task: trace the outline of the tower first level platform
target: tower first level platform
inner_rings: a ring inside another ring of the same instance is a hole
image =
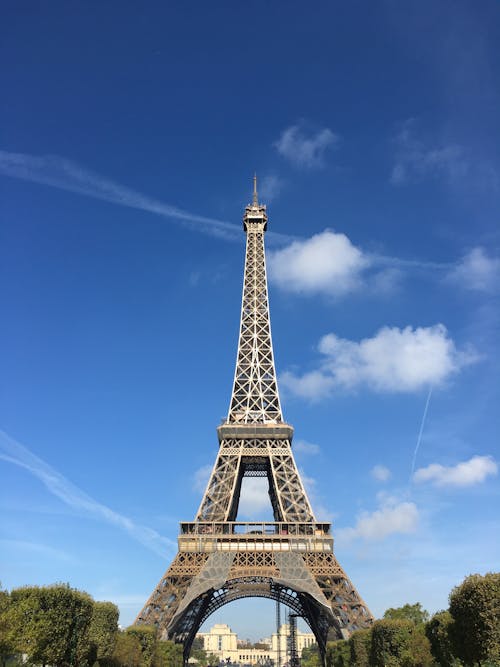
[[[267,522],[184,522],[180,524],[180,533],[178,539],[179,552],[192,552],[196,551],[209,553],[217,551],[258,551],[281,552],[293,551],[304,552],[309,551],[316,552],[333,553],[333,541],[330,523],[301,523]]]
[[[306,620],[314,633],[322,654],[324,654],[328,638],[348,637],[354,630],[364,627],[372,621],[371,614],[334,556],[330,524],[317,522],[292,523],[284,522],[182,522],[178,539],[178,554],[149,599],[138,620],[154,624],[163,630],[163,635],[190,646],[199,627],[215,610],[232,601],[247,597],[261,597],[281,601]]]

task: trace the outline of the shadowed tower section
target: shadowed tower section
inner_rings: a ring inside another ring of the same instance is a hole
[[[330,524],[316,521],[292,453],[293,427],[283,421],[273,355],[265,257],[264,236],[268,223],[266,207],[258,202],[256,177],[254,177],[253,201],[245,209],[242,226],[246,234],[246,247],[240,330],[233,388],[227,419],[218,427],[219,451],[194,523],[181,523],[178,554],[137,618],[137,622],[155,624],[163,636],[184,643],[184,656],[187,661],[194,636],[205,619],[220,606],[242,597],[267,597],[286,604],[308,623],[315,635],[324,659],[327,637],[341,637],[372,622],[371,614],[334,556]],[[242,481],[245,476],[267,477],[274,522],[241,523],[237,518]]]

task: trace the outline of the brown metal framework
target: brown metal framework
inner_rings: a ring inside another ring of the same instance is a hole
[[[218,429],[219,451],[194,523],[181,523],[178,553],[137,618],[136,622],[155,624],[163,636],[184,644],[184,656],[187,661],[194,637],[200,626],[216,609],[236,599],[247,597],[266,597],[286,604],[312,628],[324,658],[327,637],[346,637],[355,629],[369,625],[373,619],[368,609],[334,556],[330,524],[316,521],[292,453],[293,428],[283,421],[273,357],[264,245],[264,236],[267,226],[266,207],[258,202],[255,178],[253,202],[245,210],[243,224],[247,239],[239,341],[233,389],[227,419]],[[267,477],[275,522],[236,523],[242,480],[246,475]]]

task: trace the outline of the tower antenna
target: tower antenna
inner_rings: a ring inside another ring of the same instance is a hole
[[[254,182],[253,197],[253,206],[258,206],[258,202],[257,185],[257,178],[256,173],[254,173],[253,182]]]

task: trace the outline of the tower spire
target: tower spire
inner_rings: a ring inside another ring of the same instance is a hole
[[[256,173],[254,173],[253,182],[253,206],[254,206],[258,207],[258,203],[257,184],[257,177]]]

